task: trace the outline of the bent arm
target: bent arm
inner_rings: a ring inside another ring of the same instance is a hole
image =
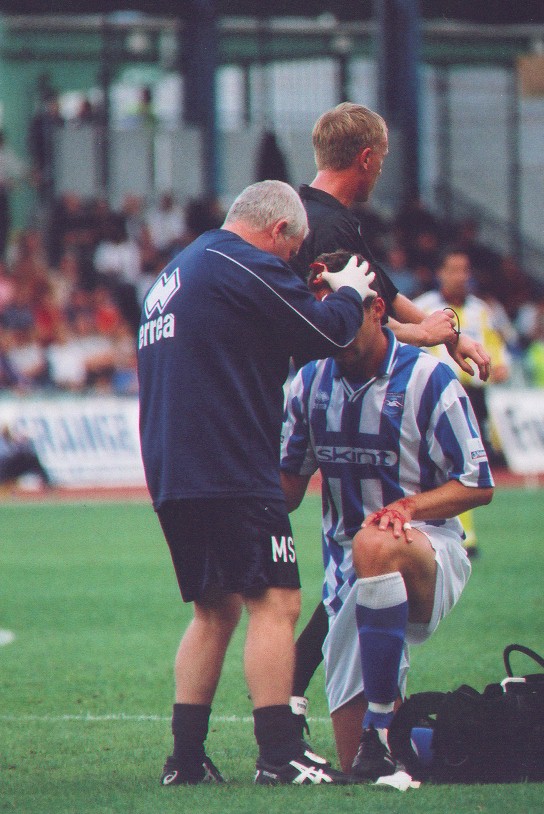
[[[476,487],[466,486],[456,479],[452,479],[434,489],[418,494],[406,499],[412,506],[411,519],[422,520],[451,518],[471,509],[490,503],[493,496],[493,487]]]
[[[305,494],[310,478],[310,476],[296,474],[284,471],[281,471],[281,485],[286,499],[288,512],[292,512],[299,507]]]
[[[392,302],[396,319],[390,319],[388,325],[393,331],[398,340],[419,347],[430,347],[448,341],[452,341],[455,324],[452,314],[446,311],[437,311],[428,315],[406,297],[399,293]]]
[[[436,488],[395,501],[389,504],[381,510],[373,513],[366,518],[361,526],[364,528],[376,523],[382,531],[392,526],[396,537],[401,535],[405,523],[409,524],[411,520],[435,520],[451,518],[471,509],[490,503],[494,491],[492,487],[472,487],[466,486],[456,479],[452,479]],[[411,540],[408,533],[406,539]]]
[[[410,344],[420,347],[431,347],[438,344],[445,343],[451,357],[465,373],[474,376],[474,370],[468,359],[475,363],[478,369],[480,379],[486,382],[490,374],[490,356],[483,346],[471,338],[463,334],[456,337],[454,330],[456,326],[451,311],[436,311],[428,315],[402,294],[398,294],[393,303],[395,314],[398,320],[390,320],[389,324],[398,340]]]

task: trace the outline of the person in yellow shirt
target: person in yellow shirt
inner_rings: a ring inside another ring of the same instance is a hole
[[[437,288],[424,294],[413,301],[427,314],[442,309],[451,309],[459,320],[458,330],[483,345],[491,358],[491,373],[487,383],[475,376],[471,377],[452,363],[451,357],[442,345],[426,349],[450,366],[460,380],[468,395],[481,428],[484,445],[491,461],[497,456],[490,438],[489,420],[486,399],[486,387],[488,383],[504,383],[510,376],[510,358],[506,344],[493,323],[493,311],[485,301],[472,293],[472,275],[469,256],[461,249],[451,248],[444,251],[435,274]],[[470,557],[477,556],[479,552],[472,511],[460,516],[466,533],[465,546]]]
[[[544,388],[544,297],[537,302],[533,328],[530,336],[530,340],[525,353],[524,364],[528,379],[531,385],[538,388]]]

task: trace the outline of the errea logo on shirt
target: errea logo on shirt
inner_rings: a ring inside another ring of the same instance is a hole
[[[144,303],[144,311],[148,321],[142,324],[139,330],[138,345],[139,349],[165,338],[174,337],[175,319],[172,313],[164,314],[165,308],[181,286],[178,267],[169,275],[163,273],[153,285],[146,296]],[[155,320],[150,318],[157,313]]]
[[[175,329],[175,317],[171,312],[163,316],[158,315],[157,319],[150,320],[140,325],[138,340],[138,348],[140,349],[163,339],[174,337]]]
[[[159,314],[163,314],[167,305],[175,294],[181,287],[179,275],[179,268],[176,268],[168,277],[165,271],[155,282],[147,294],[145,299],[144,306],[145,313],[148,320],[157,310]]]

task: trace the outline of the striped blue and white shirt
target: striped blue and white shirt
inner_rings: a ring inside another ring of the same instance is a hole
[[[282,441],[282,470],[309,476],[319,469],[322,477],[322,535],[325,572],[324,601],[330,612],[336,612],[341,605],[343,585],[355,579],[351,556],[351,542],[364,517],[398,499],[432,489],[454,478],[469,487],[490,487],[493,481],[477,422],[467,395],[451,370],[420,349],[398,342],[389,329],[385,329],[388,339],[388,352],[376,377],[364,382],[342,376],[333,358],[309,363],[296,374],[288,393]],[[462,537],[462,526],[457,518],[424,522],[450,528]]]

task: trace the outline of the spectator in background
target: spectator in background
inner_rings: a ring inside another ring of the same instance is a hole
[[[72,251],[77,254],[82,265],[82,272],[88,269],[88,265],[91,260],[96,240],[95,216],[87,207],[79,192],[69,191],[62,194],[55,202],[47,232],[48,238],[48,251],[49,261],[52,266],[58,265],[62,254],[67,251]]]
[[[388,276],[399,292],[410,299],[421,293],[416,275],[413,269],[409,267],[407,259],[406,251],[400,244],[394,244],[387,250],[384,264],[384,268]]]
[[[376,209],[372,207],[368,201],[354,201],[351,210],[356,215],[360,225],[360,229],[366,243],[373,257],[380,262],[386,260],[388,243],[390,238],[391,230],[390,224]]]
[[[13,280],[17,283],[23,283],[32,287],[36,286],[41,287],[47,279],[49,272],[49,266],[44,244],[42,231],[35,228],[21,230],[10,248],[9,259],[11,273]],[[31,291],[30,295],[31,299],[33,295]]]
[[[269,179],[283,181],[289,184],[289,173],[285,156],[278,142],[276,134],[271,129],[266,129],[263,133],[258,149],[256,168],[256,180],[261,181]]]
[[[0,390],[4,391],[11,390],[15,392],[24,392],[25,388],[25,382],[10,360],[9,352],[13,344],[13,337],[12,332],[0,324]]]
[[[77,313],[72,324],[73,334],[73,341],[78,348],[84,363],[86,373],[85,386],[92,389],[104,391],[109,391],[111,379],[114,368],[112,334],[100,333],[97,326],[95,310],[91,307],[87,310],[82,310]]]
[[[46,351],[51,382],[58,389],[81,392],[91,389],[110,392],[111,379],[115,366],[113,354],[113,342],[111,336],[99,333],[96,326],[95,315],[91,307],[78,309],[73,318],[58,324],[55,340],[51,342]]]
[[[531,318],[531,327],[527,335],[528,344],[524,356],[524,367],[529,383],[535,387],[544,388],[544,299],[542,296],[533,306]]]
[[[104,285],[99,285],[89,294],[89,305],[94,314],[94,319],[96,328],[99,334],[110,337],[115,335],[123,320],[121,313],[112,296],[110,289]]]
[[[510,374],[510,357],[503,339],[493,323],[493,314],[486,302],[471,293],[472,273],[469,257],[464,250],[456,247],[448,249],[444,252],[436,272],[436,289],[423,294],[415,300],[416,304],[428,314],[440,309],[451,309],[458,316],[461,335],[466,334],[474,340],[482,344],[489,352],[491,359],[490,383],[501,383],[507,380]],[[485,392],[486,382],[476,377],[470,378],[453,364],[449,353],[444,353],[441,346],[435,346],[428,351],[448,364],[460,379],[469,397],[482,433],[482,439],[491,464],[502,460],[501,452],[493,446]],[[478,553],[477,542],[472,513],[461,517],[467,536],[466,546],[468,554],[475,557]]]
[[[120,212],[124,219],[126,232],[129,239],[137,243],[139,241],[142,231],[146,224],[144,201],[143,196],[133,193],[129,193],[124,196]]]
[[[36,331],[36,337],[41,347],[45,348],[54,341],[57,331],[57,327],[59,323],[64,322],[66,318],[65,313],[58,301],[54,285],[50,280],[45,280],[41,288],[36,290],[37,298],[32,306],[34,324]]]
[[[408,199],[400,208],[394,220],[393,226],[396,239],[405,249],[409,258],[415,248],[418,237],[422,234],[429,234],[434,238],[433,242],[438,243],[444,239],[443,226],[439,220],[424,204],[420,196],[415,196]]]
[[[13,300],[15,293],[15,283],[12,275],[9,271],[5,262],[0,260],[0,316],[8,305],[10,305]]]
[[[77,341],[74,331],[69,322],[65,321],[57,325],[54,339],[49,345],[46,350],[50,380],[53,388],[63,391],[76,393],[85,390],[87,383],[87,371],[84,358]]]
[[[32,391],[47,386],[49,380],[47,360],[43,345],[39,342],[38,330],[32,318],[28,323],[11,327],[11,344],[7,352],[9,360],[22,386],[27,391]]]
[[[137,395],[139,390],[138,385],[136,344],[132,333],[126,323],[121,321],[115,329],[112,336],[113,346],[113,355],[114,368],[111,380],[111,387],[114,394],[124,396]]]
[[[28,148],[32,163],[32,177],[37,190],[39,200],[42,205],[47,205],[52,201],[54,189],[53,171],[54,167],[54,140],[56,130],[64,125],[64,120],[61,114],[58,96],[55,92],[48,90],[41,101],[37,110],[30,123],[28,135]]]
[[[88,97],[84,97],[81,102],[75,120],[75,124],[80,125],[90,125],[99,124],[101,121],[101,112],[93,106],[92,102]]]
[[[33,315],[34,295],[35,289],[32,282],[24,280],[18,280],[15,285],[13,295],[10,302],[5,307],[1,316],[1,324],[6,328],[10,330],[25,330],[33,326]]]
[[[138,244],[128,236],[124,215],[115,212],[110,218],[101,239],[96,248],[94,259],[94,265],[99,283],[109,288],[114,301],[124,318],[135,333],[139,324],[140,310],[138,299],[138,286],[141,279],[141,258]]]
[[[83,286],[80,260],[75,252],[71,250],[68,250],[63,253],[57,267],[52,267],[49,271],[49,283],[53,292],[53,298],[58,307],[62,309],[66,309],[71,301],[72,295],[74,290]]]
[[[494,322],[492,310],[486,302],[472,293],[472,271],[468,255],[461,249],[454,247],[445,250],[436,270],[435,279],[435,289],[424,294],[416,299],[416,303],[428,314],[438,309],[453,309],[458,316],[461,335],[466,334],[483,344],[489,351],[492,362],[490,382],[501,383],[507,380],[509,375],[510,359],[504,339]],[[484,436],[486,441],[485,427],[487,422],[487,411],[485,407],[485,382],[478,378],[470,378],[453,364],[450,356],[438,346],[428,350],[450,365],[458,375],[470,398]]]
[[[129,123],[133,125],[153,127],[157,124],[158,119],[154,110],[153,95],[153,91],[151,86],[145,86],[140,89],[137,103],[134,109],[129,116]]]
[[[426,291],[433,287],[433,278],[444,236],[444,225],[424,204],[419,196],[415,196],[407,201],[400,209],[394,221],[393,227],[396,240],[401,247],[405,249],[408,266],[414,270],[420,292]]]
[[[26,476],[35,476],[43,486],[47,487],[51,486],[50,477],[42,464],[33,443],[26,437],[16,434],[8,426],[3,426],[0,430],[0,483],[10,482]]]
[[[213,229],[220,228],[224,219],[224,213],[218,200],[211,198],[204,197],[191,199],[188,203],[185,210],[186,231],[183,240],[183,245],[185,246],[192,242],[197,237],[207,231]]]
[[[164,192],[160,197],[158,203],[149,209],[146,219],[152,244],[164,258],[164,263],[168,262],[169,257],[181,250],[186,229],[184,209],[177,203],[172,192]]]
[[[501,294],[501,254],[485,245],[479,238],[480,226],[476,218],[468,217],[460,222],[457,227],[454,242],[457,247],[465,252],[469,259],[475,284],[478,291],[487,292],[500,300]]]
[[[515,325],[523,308],[529,303],[534,303],[538,296],[538,285],[529,278],[513,255],[504,255],[500,260],[498,278],[499,282],[495,286],[495,296],[502,304],[509,318]]]
[[[6,251],[12,223],[10,201],[10,195],[16,184],[23,180],[27,172],[26,165],[6,142],[6,137],[4,132],[0,129],[0,260],[5,258]]]

